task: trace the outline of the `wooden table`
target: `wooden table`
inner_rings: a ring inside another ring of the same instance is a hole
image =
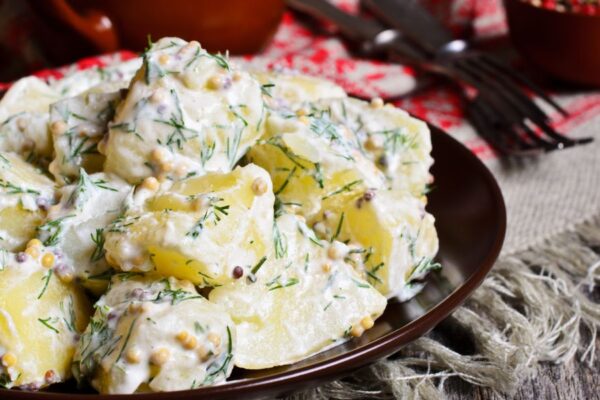
[[[447,382],[446,387],[449,393],[449,399],[454,400],[470,399],[475,400],[503,400],[507,399],[524,400],[600,400],[600,336],[596,341],[596,355],[594,365],[590,368],[580,362],[578,356],[565,365],[556,365],[548,363],[540,364],[537,377],[526,380],[517,391],[513,397],[498,394],[487,388],[473,386],[459,379],[452,379]],[[600,302],[600,288],[597,288],[592,296],[596,302]]]

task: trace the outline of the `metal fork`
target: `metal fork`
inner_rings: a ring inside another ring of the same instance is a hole
[[[412,17],[410,9],[399,21],[408,25],[407,30],[388,29],[380,23],[344,13],[325,0],[288,0],[288,6],[317,18],[324,18],[334,23],[345,37],[357,44],[363,54],[373,55],[384,52],[389,57],[415,66],[425,71],[446,77],[458,86],[464,100],[466,115],[481,136],[500,152],[509,155],[525,155],[563,148],[590,141],[592,139],[570,139],[556,132],[550,125],[548,115],[524,93],[519,85],[525,85],[560,112],[567,113],[536,86],[495,59],[485,54],[468,50],[465,41],[451,40],[451,36],[422,8],[415,12],[421,16]],[[403,0],[365,0],[364,4],[375,11],[376,16],[387,10],[385,21],[391,21],[398,9],[393,3],[407,1]],[[421,38],[420,33],[425,27],[430,28]]]
[[[530,151],[537,148],[548,151],[567,147],[591,141],[591,139],[571,139],[560,134],[551,127],[548,115],[521,89],[521,85],[527,88],[564,115],[568,114],[535,84],[490,55],[469,49],[467,43],[461,40],[455,40],[445,28],[415,0],[361,0],[361,3],[386,23],[402,32],[407,38],[426,53],[431,62],[454,73],[459,80],[475,88],[487,102],[478,102],[466,115],[475,115],[481,118],[494,112],[502,113],[503,118],[494,117],[499,122],[491,126],[505,131],[512,144],[522,150]]]

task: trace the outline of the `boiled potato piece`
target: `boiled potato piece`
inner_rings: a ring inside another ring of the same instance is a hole
[[[291,108],[295,104],[302,102],[307,102],[330,98],[344,98],[348,96],[342,88],[331,81],[311,76],[294,73],[278,72],[274,71],[272,72],[254,72],[253,75],[261,84],[263,93],[267,98],[268,105],[273,108]]]
[[[117,110],[115,118],[110,126],[108,140],[103,151],[106,155],[105,171],[119,175],[131,183],[137,184],[143,179],[150,176],[179,178],[191,172],[201,174],[211,171],[229,172],[261,134],[266,111],[258,82],[247,73],[239,70],[224,57],[207,53],[197,42],[188,42],[175,38],[163,38],[146,51],[142,67],[133,79],[126,97]]]
[[[385,176],[357,149],[348,130],[330,120],[327,114],[304,110],[299,116],[276,111],[267,118],[267,133],[259,143],[251,148],[247,156],[248,160],[266,169],[272,177],[274,190],[281,202],[290,206],[303,215],[310,221],[323,211],[332,208],[337,208],[349,197],[368,188],[386,188]]]
[[[37,160],[42,164],[47,164],[47,160],[52,157],[52,142],[47,127],[49,108],[50,104],[58,100],[60,96],[40,79],[35,77],[27,77],[15,82],[0,101],[0,151],[15,152],[25,157]]]
[[[85,287],[96,295],[100,295],[106,288],[110,279],[112,269],[105,260],[104,242],[105,228],[123,212],[125,200],[133,188],[119,178],[102,173],[88,175],[82,168],[76,183],[60,188],[59,193],[61,198],[58,204],[49,208],[47,217],[43,224],[38,228],[38,238],[53,249],[61,261],[56,273],[66,278],[74,278]]]
[[[392,189],[409,191],[415,196],[423,198],[428,191],[428,185],[432,180],[429,170],[434,161],[430,155],[432,149],[429,129],[426,123],[410,116],[406,111],[397,108],[390,104],[382,105],[375,100],[371,104],[361,100],[350,98],[344,99],[327,99],[309,104],[313,113],[325,113],[336,123],[342,124],[352,132],[361,151],[383,171]]]
[[[211,173],[203,176],[184,179],[171,185],[167,183],[155,193],[154,178],[149,178],[139,186],[128,211],[106,230],[106,245],[107,259],[124,271],[155,271],[164,276],[173,276],[180,279],[186,279],[200,286],[214,286],[232,281],[232,271],[238,265],[253,265],[259,261],[271,243],[274,198],[270,178],[266,171],[254,165],[248,165],[227,173]]]
[[[12,115],[0,124],[0,151],[11,152],[17,153],[29,161],[42,166],[47,166],[52,157],[52,144],[50,136],[48,132],[48,125],[49,113],[22,112]]]
[[[81,167],[89,173],[100,172],[105,158],[98,151],[98,144],[103,139],[106,132],[108,122],[113,118],[115,109],[121,98],[120,91],[110,93],[88,93],[60,101],[51,105],[50,112],[50,130],[52,134],[55,154],[54,159],[48,168],[59,184],[68,184],[78,177]]]
[[[13,84],[0,101],[0,121],[4,121],[11,116],[22,112],[41,113],[48,113],[50,104],[60,99],[60,95],[40,79],[35,77],[27,77],[19,80]]]
[[[77,96],[86,92],[103,93],[112,92],[127,88],[129,83],[142,64],[142,59],[138,57],[130,60],[118,62],[114,62],[109,65],[101,67],[94,67],[77,71],[63,78],[50,83],[49,85],[55,92],[60,94],[62,98]]]
[[[45,216],[45,209],[54,202],[54,183],[31,165],[27,163],[14,153],[0,153],[0,249],[11,251],[17,251],[22,250],[26,242],[35,236],[35,229],[42,221]]]
[[[224,306],[237,326],[236,366],[249,369],[258,369],[293,363],[312,355],[346,338],[360,336],[364,330],[371,328],[375,319],[383,313],[387,300],[376,290],[359,276],[345,259],[353,254],[351,248],[338,241],[329,242],[316,239],[315,234],[306,226],[301,217],[285,214],[276,220],[274,239],[274,251],[261,265],[243,269],[239,280],[211,290],[209,300]]]
[[[371,189],[347,202],[340,213],[318,222],[316,226],[325,226],[325,237],[336,235],[339,239],[361,247],[362,269],[364,278],[387,297],[395,296],[402,300],[406,300],[414,296],[420,287],[419,281],[430,271],[442,267],[433,260],[438,250],[438,239],[434,224],[435,218],[425,211],[424,202],[404,191],[376,190]]]
[[[232,371],[236,345],[235,326],[223,308],[211,303],[197,293],[190,282],[156,276],[144,276],[133,274],[121,274],[114,277],[109,290],[95,305],[96,312],[80,340],[74,359],[74,375],[80,381],[87,379],[100,393],[113,394],[125,394],[152,391],[158,392],[188,389],[223,382]]]
[[[91,313],[91,308],[83,292],[73,284],[61,281],[55,273],[55,261],[57,257],[50,249],[45,248],[36,240],[22,253],[15,254],[0,250],[0,376],[5,387],[18,387],[30,390],[34,390],[68,379],[71,375],[70,367],[78,337],[85,328]]]

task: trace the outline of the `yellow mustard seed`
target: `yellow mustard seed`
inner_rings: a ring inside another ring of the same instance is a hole
[[[329,246],[329,247],[327,251],[328,257],[333,260],[336,260],[342,258],[344,254],[341,248],[335,243],[334,243]]]
[[[131,364],[136,364],[140,362],[141,360],[141,352],[137,347],[133,347],[128,349],[125,355],[126,361]]]
[[[180,331],[180,332],[176,334],[175,338],[181,343],[185,342],[188,338],[189,337],[189,333],[186,331]]]
[[[299,117],[308,115],[309,114],[309,110],[307,108],[303,107],[296,111],[296,115]]]
[[[305,125],[309,125],[310,121],[310,120],[307,116],[303,115],[298,118],[299,122]]]
[[[11,352],[6,352],[2,357],[2,364],[4,367],[9,368],[15,366],[17,362],[17,357]]]
[[[360,321],[360,325],[366,330],[372,328],[374,325],[374,320],[370,317],[372,316],[366,316]]]
[[[255,194],[255,195],[260,196],[264,194],[268,191],[268,185],[266,181],[261,178],[257,178],[253,181],[252,185],[252,189]]]
[[[208,360],[209,356],[209,352],[205,346],[201,345],[199,345],[197,349],[197,353],[200,361],[204,362]]]
[[[59,278],[61,281],[62,282],[67,284],[72,282],[74,278],[73,274],[69,272],[65,273],[63,273],[57,274]]]
[[[156,191],[159,187],[159,183],[157,179],[153,177],[149,177],[145,178],[141,185],[142,188],[147,190]]]
[[[159,163],[165,162],[166,154],[165,150],[159,147],[155,147],[151,152],[150,156],[152,161]]]
[[[186,166],[184,165],[179,165],[174,169],[176,170],[174,172],[176,176],[180,178],[185,176],[186,175],[188,171]]]
[[[354,325],[351,330],[350,333],[353,337],[360,337],[364,332],[364,328],[359,324],[355,325]]]
[[[195,336],[191,335],[186,339],[186,340],[182,342],[182,346],[186,349],[188,350],[192,350],[195,349],[198,343],[198,342]]]
[[[169,359],[170,357],[170,353],[168,349],[163,347],[157,349],[151,354],[150,361],[151,363],[157,366],[161,366],[166,363]]]
[[[208,79],[207,83],[207,87],[208,89],[217,90],[222,88],[224,84],[224,80],[220,74],[215,74]]]
[[[170,56],[167,54],[161,54],[158,58],[159,63],[164,66],[165,65],[170,61]]]
[[[169,172],[173,170],[174,166],[175,165],[171,162],[164,162],[160,164],[161,171],[164,172]]]
[[[376,109],[381,108],[384,106],[384,102],[381,98],[377,97],[376,97],[372,99],[370,103],[371,108],[372,108]]]
[[[53,122],[50,126],[51,132],[55,135],[61,135],[67,130],[67,126],[65,122],[61,120],[60,120]]]
[[[47,252],[42,256],[41,263],[44,268],[52,268],[54,265],[55,261],[55,257],[53,253],[49,252]]]
[[[40,247],[42,246],[42,242],[38,239],[31,239],[27,244],[26,246],[27,248],[32,247]]]

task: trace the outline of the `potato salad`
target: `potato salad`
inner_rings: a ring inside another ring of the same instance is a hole
[[[425,210],[431,182],[431,140],[427,125],[380,99],[365,101],[351,98],[337,84],[294,72],[243,71],[225,55],[207,53],[198,42],[166,37],[149,45],[140,58],[105,68],[93,68],[50,83],[30,76],[15,83],[0,101],[0,388],[36,390],[71,379],[104,395],[195,389],[227,382],[234,368],[254,370],[293,364],[360,335],[375,326],[389,299],[409,300],[423,288],[425,275],[442,267],[436,260],[438,241],[433,216]]]

